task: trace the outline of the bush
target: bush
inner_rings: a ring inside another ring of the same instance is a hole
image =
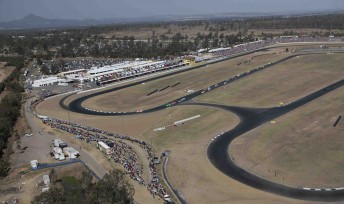
[[[20,73],[20,69],[24,66],[23,62],[23,58],[19,57],[0,57],[0,61],[5,61],[10,66],[16,66],[16,68],[0,85],[0,93],[5,90],[9,91],[1,101],[0,106],[0,177],[6,176],[9,169],[10,165],[5,159],[1,159],[3,155],[3,149],[6,148],[6,144],[8,139],[11,135],[11,129],[14,125],[17,119],[20,114],[21,102],[21,97],[20,93],[24,90],[19,81]]]
[[[0,177],[3,177],[7,176],[10,169],[10,164],[9,162],[4,160],[5,159],[0,159]]]
[[[44,192],[39,195],[33,198],[35,199],[30,203],[35,204],[56,204],[65,203],[65,200],[63,196],[63,190],[55,187],[52,187],[48,192]]]
[[[98,182],[93,188],[90,194],[88,199],[89,203],[120,203],[129,204],[133,203],[133,199],[134,191],[133,187],[128,183],[124,176],[125,175],[123,171],[118,170],[114,170],[107,174],[105,175],[103,179]]]
[[[125,177],[125,173],[120,170],[113,170],[102,179],[96,183],[92,183],[93,177],[89,172],[83,172],[80,181],[74,177],[70,176],[64,176],[62,179],[62,188],[60,189],[52,187],[49,192],[45,192],[40,195],[35,197],[31,204],[70,203],[87,203],[92,204],[96,203],[109,204],[132,204],[133,202],[134,189],[128,182]]]

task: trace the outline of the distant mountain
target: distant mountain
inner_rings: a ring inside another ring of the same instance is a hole
[[[16,29],[37,28],[55,28],[62,27],[81,26],[87,26],[99,24],[96,20],[92,19],[79,20],[75,20],[69,19],[71,20],[59,19],[48,19],[32,14],[29,15],[19,20],[16,20],[5,22],[0,23],[0,28],[5,29]]]
[[[255,17],[274,16],[313,15],[325,14],[332,13],[337,13],[333,11],[328,12],[324,12],[308,13],[253,13],[225,13],[215,14],[193,15],[176,16],[176,15],[155,16],[136,18],[129,18],[115,19],[111,18],[105,19],[86,19],[82,20],[68,19],[49,19],[45,18],[32,14],[28,15],[21,19],[5,22],[0,22],[0,29],[18,29],[41,28],[43,29],[50,28],[77,27],[82,26],[90,26],[110,24],[128,23],[141,22],[149,22],[178,21],[197,20],[220,19],[242,19]]]

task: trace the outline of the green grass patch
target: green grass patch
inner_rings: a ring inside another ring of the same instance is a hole
[[[85,198],[82,192],[81,184],[80,181],[76,178],[72,176],[68,176],[66,175],[62,177],[61,183],[64,189],[64,196],[66,200],[66,203],[80,204],[85,202]]]

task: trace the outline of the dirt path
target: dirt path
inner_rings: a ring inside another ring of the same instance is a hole
[[[18,167],[29,164],[31,160],[37,159],[41,163],[50,163],[56,161],[51,158],[50,153],[51,149],[50,146],[53,139],[60,138],[66,140],[66,137],[60,137],[63,135],[58,135],[55,131],[43,125],[43,123],[32,114],[29,109],[30,100],[25,103],[25,115],[27,122],[28,126],[30,126],[33,136],[29,137],[21,137],[21,147],[27,147],[24,153],[16,152],[13,157],[12,164],[13,167]],[[65,142],[67,142],[69,146],[72,146],[80,152],[80,157],[83,161],[89,165],[89,166],[98,176],[103,177],[108,171],[104,167],[102,163],[100,158],[96,158],[89,150],[82,148],[80,150],[80,145],[74,144],[69,140]]]
[[[5,64],[0,62],[0,82],[1,82],[7,78],[15,69],[15,67],[13,66],[5,66],[3,65]]]

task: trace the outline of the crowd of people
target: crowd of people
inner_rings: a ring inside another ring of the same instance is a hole
[[[109,154],[109,159],[111,159],[116,163],[122,165],[131,178],[142,185],[146,186],[148,190],[154,197],[157,196],[163,199],[167,193],[157,172],[157,165],[155,161],[155,155],[153,154],[152,147],[144,141],[132,138],[126,135],[110,132],[96,128],[86,126],[53,118],[44,118],[43,122],[53,128],[59,129],[74,135],[76,139],[83,140],[87,142],[96,144],[101,141],[107,144],[111,149],[111,154]],[[221,50],[214,52],[215,56],[221,57],[241,53],[239,52],[251,51],[275,44],[279,43],[302,42],[314,42],[334,40],[338,40],[338,39],[319,37],[295,37],[291,38],[287,37],[288,38],[279,38],[263,40],[239,45],[233,47],[229,49]],[[150,174],[147,182],[143,177],[143,173],[144,169],[143,164],[140,164],[137,154],[129,143],[137,143],[146,152],[149,162],[149,170]],[[66,67],[72,66],[70,69],[75,69],[96,66],[102,66],[114,63],[112,60],[84,60],[82,61],[74,61]],[[51,91],[46,91],[41,94],[41,98],[44,98],[50,95]],[[222,83],[225,84],[241,76],[241,75],[228,80]],[[257,68],[257,69],[253,71],[258,71],[265,68],[265,66]],[[243,76],[250,73],[251,72],[243,73]],[[135,74],[134,70],[131,74]],[[214,88],[218,86],[215,84]]]
[[[172,62],[168,63],[164,62],[164,63],[146,66],[134,66],[127,68],[122,71],[118,71],[100,76],[95,79],[94,80],[102,84],[109,83],[113,82],[114,81],[126,79],[144,75],[156,72],[167,69],[179,67],[185,65],[180,61],[175,61],[177,62]]]
[[[69,71],[75,70],[84,69],[88,70],[102,67],[114,65],[115,64],[129,62],[117,59],[83,59],[81,60],[66,60],[62,66],[59,63],[59,67],[58,67],[60,72]],[[180,59],[178,58],[176,59],[166,60],[166,64],[173,64]],[[54,62],[52,61],[47,61],[49,60],[43,62],[49,67],[51,67]]]
[[[152,149],[150,145],[143,141],[132,138],[126,135],[119,134],[113,133],[103,130],[96,128],[89,127],[74,123],[53,118],[44,118],[43,122],[53,128],[59,129],[74,135],[76,139],[83,140],[88,143],[92,143],[96,144],[101,141],[107,144],[111,149],[111,154],[108,156],[116,163],[121,164],[132,179],[136,181],[142,185],[147,186],[148,191],[154,196],[152,197],[158,196],[163,199],[163,198],[167,193],[163,185],[162,185],[160,177],[158,175],[156,163],[154,162],[155,158]],[[139,144],[140,147],[147,152],[149,162],[150,178],[149,182],[145,181],[142,177],[143,171],[143,165],[139,163],[137,154],[132,147],[128,144],[126,142]]]
[[[47,89],[45,90],[43,90],[38,93],[38,97],[41,99],[42,99],[52,96],[56,95],[56,94],[53,90]]]

